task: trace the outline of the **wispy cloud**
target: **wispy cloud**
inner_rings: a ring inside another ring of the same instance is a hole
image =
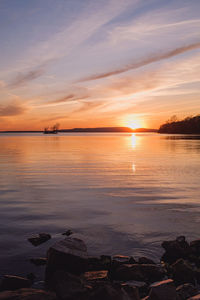
[[[24,105],[17,103],[11,103],[11,104],[4,106],[0,106],[0,117],[7,117],[20,115],[24,114],[27,110],[27,106],[26,108]]]
[[[200,48],[200,42],[197,42],[186,46],[182,46],[178,48],[176,48],[160,54],[158,53],[152,55],[140,60],[136,61],[125,66],[121,68],[98,74],[91,75],[87,77],[81,79],[76,82],[81,82],[95,80],[104,78],[123,73],[132,70],[137,69],[152,63],[167,59],[176,56],[185,52]]]
[[[40,77],[45,73],[45,68],[44,64],[40,66],[39,66],[36,68],[23,73],[19,73],[8,85],[8,87],[13,88],[21,87],[22,86],[30,82],[31,81]]]
[[[82,96],[74,94],[70,94],[68,95],[63,97],[55,100],[49,101],[48,100],[47,104],[62,104],[66,103],[70,101],[81,100],[85,99],[89,97],[88,95],[82,95]]]

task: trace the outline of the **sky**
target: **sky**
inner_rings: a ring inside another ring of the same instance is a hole
[[[0,130],[41,130],[45,127],[59,123],[61,128],[119,126],[157,128],[174,114],[179,118],[200,114],[200,0],[71,0],[0,0]]]

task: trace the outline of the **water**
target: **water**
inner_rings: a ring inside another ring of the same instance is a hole
[[[62,238],[61,232],[71,229],[86,242],[90,254],[120,254],[138,256],[145,255],[154,259],[158,260],[162,252],[160,245],[163,240],[172,239],[179,235],[185,235],[189,240],[199,238],[200,218],[200,141],[199,136],[164,135],[154,134],[101,134],[60,134],[56,136],[46,136],[42,134],[0,134],[0,273],[23,274],[34,272],[40,277],[42,273],[41,267],[37,268],[32,265],[28,261],[30,257],[44,256],[48,247],[56,241]],[[52,234],[52,240],[38,247],[34,247],[26,240],[30,235],[39,232],[47,232]]]

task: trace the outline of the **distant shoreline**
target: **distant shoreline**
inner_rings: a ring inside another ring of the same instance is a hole
[[[152,132],[156,132],[159,130],[155,129],[151,129],[143,128],[133,129],[126,127],[98,127],[96,128],[80,128],[66,129],[62,129],[58,130],[58,134],[59,132],[62,133],[140,133],[144,132],[145,133]],[[30,131],[32,130],[24,131],[17,131],[12,130],[14,131],[0,131],[0,133],[43,133],[43,131]]]

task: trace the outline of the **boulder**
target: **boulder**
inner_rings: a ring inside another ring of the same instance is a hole
[[[187,299],[189,300],[200,300],[200,294],[197,295],[189,298]]]
[[[51,247],[49,249],[47,253],[47,263],[45,275],[45,278],[47,285],[51,286],[51,279],[56,271],[63,270],[63,271],[77,275],[84,273],[87,269],[88,261],[87,248],[85,244],[82,240],[75,238],[69,237],[56,243]]]
[[[156,263],[152,260],[146,257],[141,257],[138,259],[138,263],[141,264],[154,264]]]
[[[136,287],[125,284],[123,284],[122,289],[122,290],[124,293],[125,294],[128,296],[127,299],[128,300],[128,299],[133,300],[140,300],[140,297],[138,289]]]
[[[111,256],[107,256],[104,255],[100,256],[95,256],[97,257],[92,256],[88,257],[88,270],[91,271],[106,270],[110,269],[111,263]]]
[[[194,283],[195,281],[195,272],[193,269],[192,265],[190,265],[190,263],[182,259],[178,259],[171,267],[172,271],[172,276],[176,284],[179,285],[185,283]]]
[[[113,260],[123,264],[127,264],[125,263],[129,264],[130,263],[130,259],[131,257],[130,256],[118,255],[114,255],[113,258]]]
[[[23,288],[25,289],[21,289],[14,291],[8,291],[0,292],[0,300],[55,300],[57,299],[55,295],[55,294],[42,290],[27,288]]]
[[[160,266],[152,264],[124,264],[115,269],[111,270],[110,275],[111,279],[126,281],[132,280],[150,282],[154,282],[163,279],[164,273],[163,269]]]
[[[200,238],[199,240],[195,240],[190,242],[190,245],[192,253],[198,256],[200,256]]]
[[[80,277],[71,274],[63,271],[56,271],[53,276],[51,289],[55,292],[59,300],[70,300],[75,299],[73,300],[79,299],[77,300],[84,298],[85,295],[87,290],[84,287],[80,278]]]
[[[107,280],[108,278],[108,271],[106,270],[102,270],[100,271],[93,271],[85,272],[83,276],[83,279],[87,281],[102,280]]]
[[[149,300],[176,300],[176,289],[173,280],[169,279],[167,280],[166,280],[154,283],[150,286],[151,289],[149,295]]]
[[[40,234],[36,234],[29,238],[28,239],[28,240],[32,245],[37,246],[49,240],[50,238],[51,240],[51,235],[46,233],[38,233]]]
[[[0,289],[1,291],[10,290],[16,290],[22,288],[27,288],[31,286],[31,281],[29,279],[17,276],[9,275],[4,275],[1,281]]]
[[[131,300],[139,300],[138,295],[133,293],[135,292],[133,291],[127,291],[124,289],[120,287],[120,285],[107,282],[108,283],[102,283],[92,288],[88,294],[87,298],[84,300]],[[131,293],[131,297],[130,295],[129,293]]]
[[[69,236],[73,234],[73,230],[72,232],[69,228],[69,230],[66,230],[66,231],[62,233],[62,235]]]
[[[30,262],[37,266],[46,265],[47,261],[47,259],[45,258],[32,258],[31,257]]]
[[[189,283],[187,283],[182,285],[181,285],[177,287],[176,291],[179,298],[177,299],[181,300],[185,300],[197,294],[198,294],[198,289],[193,285]]]
[[[124,285],[129,286],[134,288],[138,288],[137,289],[139,292],[140,297],[143,297],[148,294],[149,287],[145,282],[139,281],[132,280],[128,281],[121,283],[122,288]]]
[[[162,243],[162,247],[165,249],[165,253],[163,254],[162,259],[165,262],[170,263],[170,264],[175,262],[177,259],[182,258],[187,258],[191,252],[191,250],[190,246],[187,241],[186,241],[184,236],[179,236],[181,237],[177,237],[177,239],[172,241],[165,241]]]

